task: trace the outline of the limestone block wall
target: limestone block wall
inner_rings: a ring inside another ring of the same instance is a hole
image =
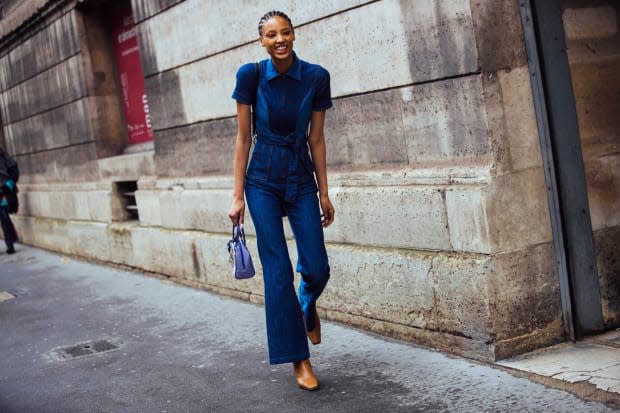
[[[123,138],[119,124],[120,115],[114,75],[109,68],[109,58],[102,57],[107,46],[87,13],[78,12],[70,1],[25,1],[16,8],[23,12],[7,16],[7,23],[13,24],[16,40],[3,48],[0,57],[0,112],[4,138],[8,148],[17,158],[24,176],[23,183],[86,182],[96,181],[99,177],[97,158],[118,154]],[[16,15],[27,22],[21,28],[16,24]]]
[[[589,204],[594,234],[602,298],[604,322],[608,328],[617,327],[620,323],[620,253],[618,249],[620,242],[620,141],[620,88],[620,5],[613,1],[603,1],[596,3],[575,0],[563,2],[563,17],[578,118],[588,189]]]
[[[337,210],[337,220],[325,233],[333,274],[319,307],[324,317],[476,358],[495,359],[559,340],[562,328],[557,278],[554,267],[543,174],[517,0],[362,1],[358,0],[299,2],[276,0],[269,7],[284,10],[295,20],[298,57],[324,65],[331,73],[334,108],[328,111],[326,129],[331,196]],[[232,184],[232,153],[236,126],[231,95],[238,66],[267,57],[257,42],[257,21],[266,10],[253,2],[235,1],[209,3],[196,0],[132,0],[155,137],[153,153],[107,157],[102,149],[113,138],[110,117],[93,109],[106,107],[114,88],[97,87],[95,72],[105,69],[105,60],[97,57],[102,33],[84,30],[90,14],[74,9],[63,18],[60,32],[78,33],[77,50],[55,65],[58,79],[75,65],[83,70],[70,77],[69,97],[56,104],[85,125],[79,155],[73,152],[59,121],[50,141],[25,138],[29,125],[53,125],[52,108],[38,109],[47,102],[43,95],[16,107],[2,103],[4,128],[11,149],[30,161],[21,195],[23,208],[17,222],[24,242],[63,252],[165,274],[177,281],[262,303],[261,277],[241,283],[232,279],[224,245],[231,231],[227,215]],[[114,182],[136,180],[139,221],[123,222]],[[2,93],[27,101],[18,84],[8,82]],[[34,86],[46,78],[42,67],[29,81]],[[21,125],[23,112],[33,114],[29,124]],[[252,222],[248,222],[249,244],[254,245]],[[62,165],[63,155],[72,161]]]
[[[77,33],[75,14],[61,10],[51,15],[49,21],[43,21],[34,34],[4,53],[0,58],[0,90],[1,116],[5,140],[8,148],[18,160],[24,175],[24,181],[35,180],[39,177],[43,180],[65,180],[77,175],[96,180],[97,174],[88,163],[96,158],[93,135],[88,116],[87,101],[88,93],[83,70],[84,62]]]

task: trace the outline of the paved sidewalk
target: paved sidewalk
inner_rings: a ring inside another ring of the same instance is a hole
[[[19,245],[18,254],[0,257],[0,302],[0,412],[331,412],[610,412],[615,410],[597,402],[583,401],[571,393],[550,388],[492,367],[376,336],[327,322],[322,323],[323,344],[312,348],[313,364],[323,387],[317,392],[304,392],[295,386],[290,365],[268,366],[266,356],[263,311],[260,307],[134,273],[77,261]]]
[[[513,369],[533,373],[539,376],[548,377],[568,383],[588,383],[592,387],[614,395],[620,400],[620,331],[616,330],[592,337],[588,337],[581,341],[574,343],[563,343],[506,360],[501,361],[496,364]]]

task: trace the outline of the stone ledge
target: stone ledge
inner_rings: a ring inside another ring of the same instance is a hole
[[[155,174],[154,153],[153,149],[143,152],[133,153],[107,158],[99,159],[99,172],[102,179],[117,181],[138,181],[143,176],[150,176]]]

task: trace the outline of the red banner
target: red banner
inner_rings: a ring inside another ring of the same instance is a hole
[[[118,72],[120,79],[121,93],[124,106],[127,125],[129,143],[133,144],[153,140],[153,135],[147,99],[145,92],[144,78],[141,65],[136,32],[130,5],[124,8],[111,17],[112,34]]]

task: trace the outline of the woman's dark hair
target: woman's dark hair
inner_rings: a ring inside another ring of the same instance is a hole
[[[259,36],[262,36],[262,29],[265,22],[274,17],[281,17],[287,20],[292,29],[293,29],[293,25],[290,18],[284,13],[280,11],[274,10],[268,12],[261,18],[259,22],[258,27]]]

